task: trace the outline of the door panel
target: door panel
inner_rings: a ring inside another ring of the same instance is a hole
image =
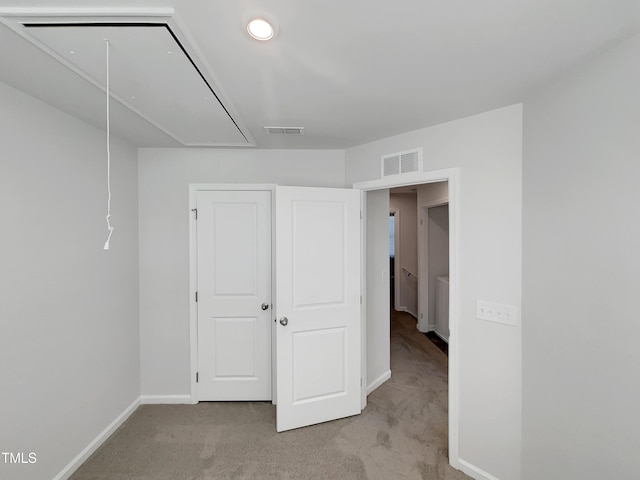
[[[244,204],[214,204],[212,213],[213,231],[214,276],[214,288],[213,295],[219,298],[225,296],[234,297],[257,297],[258,262],[257,225],[257,206],[254,202]]]
[[[257,380],[259,351],[258,346],[258,320],[255,316],[251,318],[214,318],[213,322],[209,322],[213,327],[211,342],[215,350],[215,360],[214,365],[216,378],[232,378],[239,379],[244,378]]]
[[[345,368],[347,361],[345,357],[346,351],[346,330],[343,326],[339,328],[313,330],[293,333],[293,356],[292,360],[294,372],[293,379],[294,390],[293,405],[310,401],[347,394]]]
[[[198,222],[197,226],[198,284],[198,400],[271,400],[271,193],[267,191],[202,191],[197,193]],[[263,302],[270,308],[262,310]]]
[[[282,431],[353,415],[360,413],[360,203],[359,190],[289,187],[276,187],[276,258],[277,354],[277,430]]]
[[[293,205],[291,232],[293,247],[293,309],[308,307],[344,304],[345,292],[344,284],[345,254],[344,234],[345,204],[296,201]],[[319,238],[323,239],[322,249],[312,248],[313,242]],[[327,235],[337,224],[341,229],[333,235]]]

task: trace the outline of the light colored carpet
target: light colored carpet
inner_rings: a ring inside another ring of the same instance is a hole
[[[278,434],[275,430],[275,407],[269,403],[247,402],[213,402],[194,405],[148,405],[140,407],[129,419],[70,479],[75,480],[179,480],[242,479],[305,480],[351,479],[355,480],[436,479],[454,480],[470,478],[447,465],[447,357],[415,329],[415,320],[407,314],[395,314],[392,323],[391,353],[392,378],[368,397],[368,405],[361,415]]]

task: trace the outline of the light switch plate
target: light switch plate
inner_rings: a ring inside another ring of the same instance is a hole
[[[500,323],[513,326],[517,325],[516,307],[514,306],[495,303],[481,300],[476,300],[476,316],[478,319]]]

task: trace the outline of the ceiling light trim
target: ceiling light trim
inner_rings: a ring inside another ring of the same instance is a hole
[[[245,13],[242,17],[242,22],[239,27],[243,30],[243,35],[251,41],[255,41],[258,43],[267,44],[278,38],[280,31],[279,24],[275,20],[272,15],[259,10],[253,10]],[[267,40],[254,37],[249,30],[250,23],[256,20],[260,20],[265,22],[271,26],[273,33]]]
[[[268,41],[274,38],[275,34],[275,28],[270,22],[263,18],[254,18],[248,22],[247,27],[247,31],[250,36],[255,39],[263,42]],[[264,29],[263,33],[260,29]]]

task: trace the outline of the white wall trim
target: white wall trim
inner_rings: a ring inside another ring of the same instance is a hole
[[[141,395],[140,400],[140,405],[167,404],[191,404],[198,403],[192,401],[192,395]]]
[[[366,243],[367,221],[367,203],[366,192],[360,191],[361,219],[361,257],[360,261],[361,273],[360,283],[361,301],[360,309],[361,315],[361,411],[365,409],[367,405],[367,396],[369,392],[364,387],[367,377],[367,365],[366,346],[367,308],[364,299],[364,293],[366,289],[367,272],[366,263]]]
[[[499,480],[498,478],[481,469],[470,463],[462,459],[458,459],[458,466],[451,464],[455,467],[476,480]]]
[[[450,323],[449,352],[449,414],[448,418],[449,432],[449,462],[455,468],[460,469],[459,446],[459,408],[460,398],[459,377],[458,329],[461,304],[459,267],[460,261],[459,256],[460,208],[460,168],[455,168],[421,172],[413,172],[375,180],[355,183],[352,187],[366,191],[444,181],[448,181],[449,223],[450,289],[449,305]],[[366,303],[367,289],[363,289],[363,303]],[[366,341],[362,347],[366,349]]]
[[[435,334],[442,340],[446,343],[448,344],[448,339],[446,338],[437,331],[434,326],[433,330],[430,330]]]
[[[86,447],[59,473],[52,480],[61,480],[69,478],[108,438],[123,424],[140,405],[140,398],[137,398]]]
[[[189,217],[189,292],[190,346],[190,403],[195,404],[199,402],[196,374],[198,370],[197,331],[198,310],[195,300],[195,293],[198,289],[197,276],[197,223],[192,210],[197,207],[196,195],[198,191],[271,191],[272,208],[275,195],[276,184],[258,184],[214,183],[210,184],[194,183],[189,185],[189,207],[187,213]],[[272,353],[272,379],[275,383],[275,367]],[[275,391],[272,387],[272,402],[276,401]],[[276,242],[272,242],[272,259],[275,257],[273,251]],[[272,336],[272,352],[274,352],[275,343]],[[271,281],[274,289],[275,282]],[[272,266],[272,273],[276,270]]]
[[[0,15],[10,17],[50,17],[54,18],[59,17],[86,17],[99,19],[105,17],[135,17],[152,18],[159,17],[163,20],[168,20],[175,12],[174,8],[170,7],[62,7],[2,7],[0,10]]]
[[[367,394],[368,395],[378,388],[379,387],[384,383],[391,378],[391,370],[387,370],[387,371],[383,373],[383,374],[368,385],[366,390]]]

